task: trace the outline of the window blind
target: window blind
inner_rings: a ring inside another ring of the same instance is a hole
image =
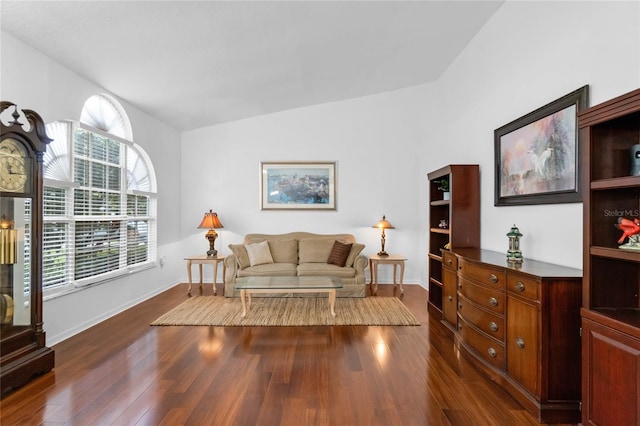
[[[45,156],[43,280],[46,295],[105,280],[154,263],[156,259],[156,195],[151,188],[156,185],[152,165],[147,155],[140,147],[122,138],[124,134],[112,135],[104,130],[93,129],[85,123],[65,121],[47,124],[47,131],[56,136]],[[100,110],[92,97],[92,121]],[[114,125],[121,130],[131,128],[127,122],[121,126],[112,121],[110,125]],[[122,113],[112,114],[110,120],[122,117]],[[105,104],[107,109],[115,105],[110,101]]]

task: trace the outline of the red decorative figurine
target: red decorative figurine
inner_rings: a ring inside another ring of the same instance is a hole
[[[632,220],[620,217],[617,224],[614,226],[624,232],[618,241],[619,244],[623,243],[627,237],[631,239],[635,235],[640,234],[640,220],[636,219]]]

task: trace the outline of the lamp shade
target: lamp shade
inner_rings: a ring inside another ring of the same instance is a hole
[[[203,218],[202,221],[198,227],[200,229],[215,229],[224,228],[219,219],[217,213],[210,211],[206,213]]]
[[[386,216],[383,215],[382,219],[376,224],[372,227],[374,228],[385,229],[395,229],[395,228],[390,222],[386,220]]]

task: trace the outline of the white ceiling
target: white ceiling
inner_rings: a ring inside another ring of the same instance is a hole
[[[504,1],[163,1],[16,1],[0,0],[0,28],[131,104],[177,129],[186,130],[299,107],[363,96],[429,82],[436,80]]]

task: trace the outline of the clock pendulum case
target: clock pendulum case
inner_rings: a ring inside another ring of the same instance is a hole
[[[47,144],[51,142],[45,131],[45,125],[40,115],[31,110],[20,110],[12,102],[2,101],[0,105],[0,395],[5,395],[28,382],[32,377],[49,372],[54,366],[54,351],[45,345],[45,333],[43,327],[42,276],[43,241],[43,159]]]

